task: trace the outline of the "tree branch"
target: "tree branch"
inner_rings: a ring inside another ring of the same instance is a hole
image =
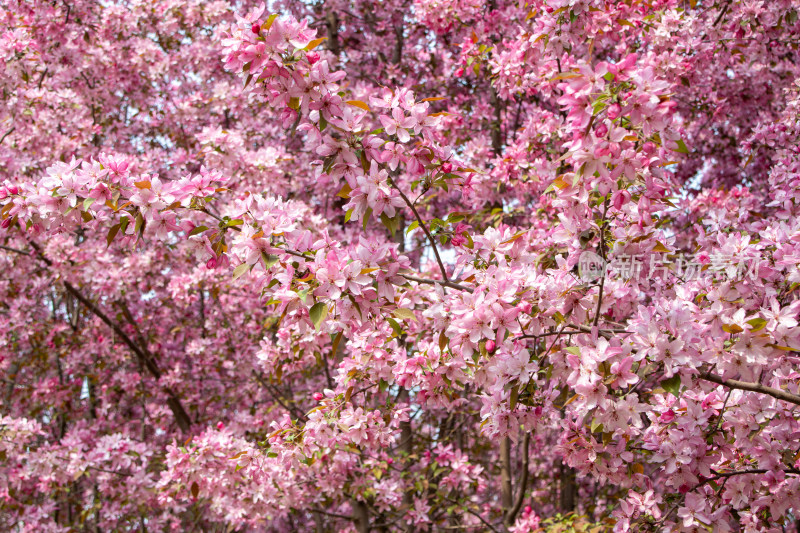
[[[605,235],[604,231],[605,227],[607,213],[609,205],[608,197],[606,197],[604,204],[604,209],[600,226],[600,242],[599,244],[602,258],[606,262],[605,243]],[[606,275],[605,270],[601,276],[600,282],[597,306],[593,322],[593,326],[597,326],[600,316],[604,290],[604,283]]]
[[[1,138],[0,136],[0,145],[4,141],[6,137],[15,131],[15,127],[11,127]]]
[[[513,506],[508,512],[505,519],[506,526],[509,527],[514,523],[523,503],[529,474],[529,455],[530,433],[526,433],[524,436],[522,446],[522,469],[520,482],[516,499]]]
[[[443,277],[444,281],[450,281],[445,267],[440,256],[435,240],[413,204],[401,189],[395,184],[394,180],[390,179],[390,183],[398,192],[403,200],[413,213],[419,224],[420,225],[432,246],[434,254]]]
[[[276,402],[282,407],[291,415],[302,421],[306,421],[307,419],[304,413],[297,409],[289,406],[280,398],[279,391],[276,391],[265,382],[262,377],[254,369],[253,374],[259,384],[265,389],[275,402]]]
[[[708,372],[700,374],[701,379],[734,389],[755,392],[768,395],[781,400],[787,401],[796,405],[800,405],[800,395],[796,395],[782,390],[762,385],[759,383],[746,382],[735,380],[723,379],[721,376]]]
[[[121,328],[108,317],[102,310],[80,293],[80,291],[67,281],[63,281],[64,285],[67,290],[96,316],[113,330],[134,353],[144,365],[155,379],[159,380],[161,376],[161,372],[154,360],[146,350],[141,348],[134,343]],[[182,431],[188,432],[191,426],[191,419],[183,407],[180,400],[175,392],[170,387],[165,387],[164,390],[168,396],[167,403],[172,411],[178,425]]]
[[[501,477],[501,500],[504,511],[509,512],[512,506],[512,481],[510,467],[510,439],[507,437],[503,437],[500,443]]]
[[[417,277],[415,276],[401,274],[399,275],[408,280],[423,284],[437,284],[455,289],[472,293],[474,292],[474,289],[465,286],[448,280],[443,281]]]
[[[160,380],[161,372],[152,356],[147,352],[147,348],[140,347],[114,322],[95,304],[87,298],[72,284],[64,279],[63,283],[67,291],[79,301],[90,311],[110,328],[136,356],[156,380]],[[162,387],[167,396],[167,403],[171,410],[180,429],[185,432],[189,431],[192,423],[177,394],[169,387]],[[37,252],[39,258],[48,266],[52,266],[52,261],[47,258],[36,243],[29,241],[30,246]]]

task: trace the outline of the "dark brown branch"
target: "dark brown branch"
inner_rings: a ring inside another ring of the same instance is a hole
[[[503,510],[507,513],[511,510],[512,504],[512,480],[510,466],[510,439],[507,437],[503,437],[500,444],[501,478],[501,501]]]
[[[600,247],[601,255],[604,261],[606,260],[605,247],[605,232],[604,234],[607,213],[609,205],[608,197],[606,197],[602,219],[600,225]],[[605,270],[601,276],[600,282],[597,306],[593,322],[593,326],[597,326],[599,320],[603,298],[604,290],[604,283],[606,275]]]
[[[287,411],[292,416],[302,421],[308,420],[304,413],[295,408],[289,406],[280,398],[279,391],[274,390],[269,384],[264,381],[262,377],[257,372],[253,371],[254,376],[260,385],[267,391],[271,398]]]
[[[423,284],[437,284],[459,290],[468,292],[473,294],[474,290],[473,289],[457,283],[447,280],[446,281],[423,278],[420,278],[415,276],[400,274],[404,278],[408,280]]]
[[[465,507],[462,509],[474,516],[480,520],[485,526],[495,533],[500,533],[493,525],[488,522],[479,514],[467,507]],[[461,503],[451,498],[446,499],[451,502],[456,504],[461,505]]]
[[[1,249],[12,252],[22,255],[29,255],[29,253],[25,251],[2,245],[0,245],[0,249]]]
[[[136,345],[118,325],[114,322],[98,307],[92,302],[82,295],[79,290],[65,280],[64,285],[67,290],[96,316],[113,330],[121,339],[134,353],[157,381],[161,376],[161,372],[152,356],[145,350]],[[176,393],[166,386],[164,390],[168,396],[167,403],[172,411],[178,425],[182,431],[188,432],[191,426],[191,419],[183,407]]]
[[[443,277],[444,281],[450,281],[445,267],[439,253],[435,240],[413,204],[401,189],[395,184],[393,180],[390,180],[391,185],[396,189],[405,203],[411,210],[432,246],[434,254]]]
[[[15,131],[15,127],[11,127],[1,138],[0,136],[0,145],[4,141],[6,137]]]
[[[87,298],[75,287],[65,280],[63,283],[67,291],[71,294],[111,329],[136,356],[140,362],[144,365],[155,379],[160,380],[161,372],[152,356],[148,353],[146,347],[142,348],[132,341],[132,339],[95,304]],[[183,407],[179,398],[175,392],[168,387],[163,387],[164,392],[168,395],[167,402],[181,431],[188,432],[191,426],[191,419]],[[37,244],[31,241],[29,243],[36,251],[40,259],[48,266],[52,266],[52,261],[44,256]]]
[[[712,25],[712,27],[715,27],[722,19],[725,14],[728,10],[730,6],[730,0],[729,0],[725,5],[715,20]]]
[[[369,523],[369,512],[366,504],[353,498],[351,502],[353,513],[351,519],[355,526],[358,533],[368,533],[370,528]]]
[[[326,25],[328,37],[327,47],[334,55],[338,57],[340,53],[340,45],[338,37],[339,20],[336,12],[332,11],[329,11],[326,16]]]
[[[509,527],[514,523],[523,503],[528,481],[529,471],[529,455],[530,433],[526,433],[524,436],[522,446],[522,471],[517,496],[513,506],[506,515],[505,522],[506,526]]]
[[[759,383],[745,382],[736,380],[724,379],[720,376],[709,372],[705,372],[700,375],[701,379],[734,389],[736,389],[764,394],[792,403],[796,405],[800,405],[800,395],[796,395],[782,390],[762,385]]]
[[[710,477],[706,478],[701,481],[690,490],[693,491],[699,488],[705,484],[715,480],[732,477],[740,475],[755,474],[765,474],[770,470],[764,469],[748,469],[746,470],[727,472],[718,472],[712,469],[711,471],[714,475]],[[783,470],[786,474],[800,474],[800,470],[793,468],[788,468]]]
[[[329,512],[318,509],[310,508],[308,511],[326,516],[328,516],[342,519],[349,520],[351,519],[351,516],[334,513]]]

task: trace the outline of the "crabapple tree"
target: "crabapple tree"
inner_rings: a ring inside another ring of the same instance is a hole
[[[779,532],[800,530],[800,9],[793,0],[275,0],[268,3],[242,0],[7,0],[0,8],[0,377],[0,529],[19,532],[116,531],[594,531]]]

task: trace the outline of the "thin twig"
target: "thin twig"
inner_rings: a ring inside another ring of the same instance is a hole
[[[465,286],[455,282],[447,280],[438,280],[423,278],[418,277],[404,274],[399,275],[408,280],[423,284],[437,284],[454,289],[468,292],[473,294],[474,289]]]
[[[496,528],[477,513],[473,511],[467,507],[464,507],[464,510],[476,517],[487,527],[495,533],[499,533],[498,529]],[[451,498],[446,499],[453,503],[459,504],[459,502]]]
[[[603,260],[606,261],[605,245],[605,237],[604,233],[607,213],[609,205],[608,197],[605,198],[604,205],[604,209],[600,227],[600,249]],[[606,275],[605,270],[601,277],[600,281],[597,307],[592,325],[597,327],[600,315],[604,289],[604,283]]]
[[[442,274],[445,281],[449,280],[447,272],[438,250],[435,240],[413,204],[401,189],[390,178],[390,183],[398,192],[403,200],[413,213],[420,226],[423,230],[432,246],[435,257]]]
[[[64,287],[70,293],[97,317],[114,331],[117,336],[131,349],[139,360],[148,370],[157,381],[161,378],[161,372],[147,348],[138,346],[122,329],[119,325],[114,322],[94,303],[83,295],[77,288],[67,281],[63,280]],[[177,394],[169,387],[162,387],[167,396],[167,403],[172,411],[176,421],[181,430],[185,432],[189,431],[192,423]],[[29,241],[30,246],[35,250],[42,261],[50,267],[53,263],[42,252],[38,245],[34,241]]]

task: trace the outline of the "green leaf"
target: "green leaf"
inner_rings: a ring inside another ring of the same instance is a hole
[[[683,140],[678,140],[677,143],[678,147],[675,151],[679,153],[688,154],[689,154],[689,150]]]
[[[298,294],[298,298],[304,303],[306,302],[306,299],[309,291],[309,287],[305,287],[305,288],[298,290],[294,291]]]
[[[406,234],[410,233],[410,232],[419,227],[419,222],[416,220],[414,220],[408,227],[406,230]]]
[[[83,203],[83,209],[86,210],[94,203],[96,199],[94,198],[86,198]]]
[[[191,230],[188,234],[189,237],[199,234],[209,229],[207,226],[201,225],[202,226],[197,226]]]
[[[389,217],[385,212],[380,214],[380,219],[383,224],[390,232],[393,238],[396,232],[399,227],[399,217]]]
[[[570,346],[565,348],[566,351],[574,355],[579,356],[580,356],[580,350],[578,347],[574,346]]]
[[[416,320],[416,316],[412,310],[405,308],[397,308],[391,313],[395,316],[402,319]]]
[[[233,272],[233,280],[236,280],[247,272],[250,271],[253,265],[248,264],[244,263],[235,268]]]
[[[327,304],[322,302],[318,302],[311,307],[309,311],[309,315],[312,322],[314,324],[315,330],[319,331],[322,322],[328,314],[328,309]]]
[[[515,408],[517,404],[519,396],[519,390],[517,385],[514,385],[511,390],[510,397],[510,409],[512,412]]]
[[[755,332],[761,330],[766,326],[767,322],[764,318],[757,317],[747,321],[748,324],[752,326],[751,331]]]
[[[467,248],[471,250],[474,248],[474,242],[470,234],[469,234],[465,231],[466,232],[462,232],[462,236],[466,236],[468,243],[467,241],[466,248]]]
[[[120,231],[124,236],[127,226],[129,225],[130,221],[130,217],[121,217],[120,220]]]
[[[264,262],[266,270],[270,268],[278,262],[279,256],[262,252],[261,256]]]
[[[368,208],[365,213],[363,218],[362,225],[362,229],[365,230],[368,223],[371,217],[373,212],[373,208]]]
[[[110,246],[110,245],[118,232],[119,232],[120,228],[120,224],[115,224],[115,225],[111,227],[107,236],[107,245]]]
[[[388,323],[389,323],[393,330],[395,334],[395,335],[400,336],[403,332],[403,330],[399,323],[395,320],[391,318],[387,318]]]
[[[274,13],[269,16],[265,22],[261,25],[262,30],[268,31],[276,18],[278,17],[278,13]]]
[[[355,208],[348,209],[345,215],[345,222],[349,222],[352,216],[354,209]]]
[[[591,431],[592,433],[601,432],[603,431],[603,424],[598,422],[597,419],[593,418],[591,424]]]
[[[145,223],[144,224],[144,219],[141,213],[137,213],[135,221],[134,234],[138,234],[139,236],[143,235]]]
[[[670,393],[677,398],[680,397],[680,392],[681,380],[679,375],[675,375],[670,378],[662,381],[660,386],[665,390]]]

